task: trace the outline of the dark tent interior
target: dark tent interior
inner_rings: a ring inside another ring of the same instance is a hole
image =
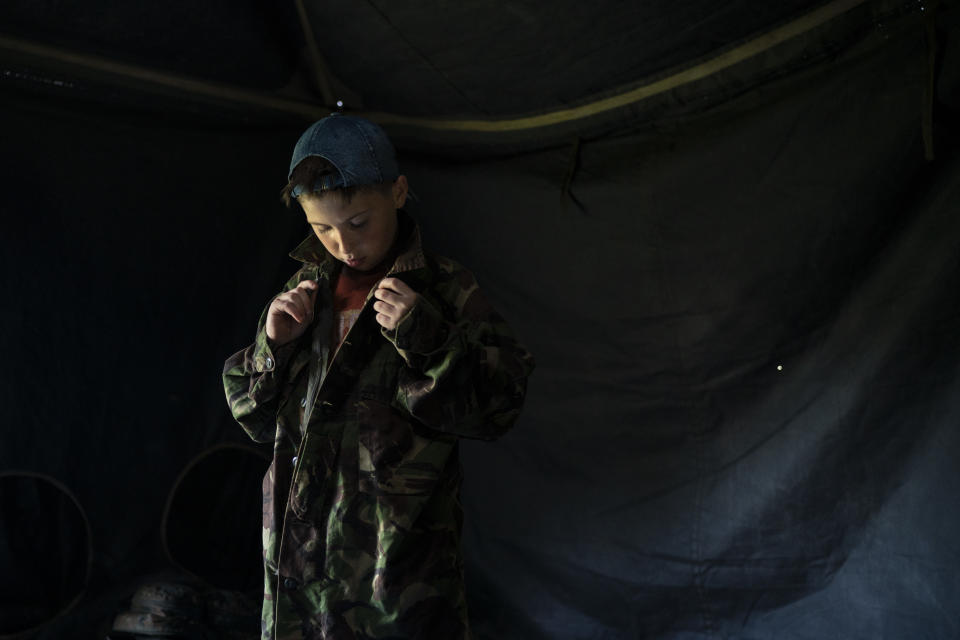
[[[933,0],[784,0],[776,3],[511,1],[503,2],[81,2],[9,0],[0,6],[0,105],[3,156],[0,347],[7,363],[0,391],[0,638],[104,638],[145,580],[180,575],[254,603],[254,620],[234,637],[257,637],[260,584],[259,483],[271,451],[248,441],[227,410],[220,375],[224,359],[250,342],[262,307],[297,267],[287,254],[310,231],[299,212],[279,201],[293,143],[310,122],[336,109],[368,116],[386,127],[416,196],[408,210],[423,226],[426,246],[465,264],[538,361],[516,428],[495,442],[463,442],[466,577],[471,624],[476,639],[944,639],[960,637],[960,187],[960,6]]]

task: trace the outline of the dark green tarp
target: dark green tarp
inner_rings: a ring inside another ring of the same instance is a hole
[[[919,4],[897,5],[889,23],[862,22],[877,6],[868,2],[806,42],[790,43],[787,68],[756,59],[648,102],[564,129],[508,137],[417,135],[416,127],[393,127],[428,246],[467,264],[539,361],[517,429],[496,443],[465,443],[465,547],[471,613],[477,638],[851,639],[953,638],[959,634],[960,584],[956,578],[960,480],[960,162],[951,115],[960,104],[956,9],[942,7],[933,44]],[[309,229],[278,202],[291,146],[306,123],[288,115],[241,111],[162,92],[82,77],[10,55],[0,85],[4,161],[0,245],[0,350],[7,362],[0,393],[4,413],[0,468],[48,473],[72,489],[90,521],[94,572],[84,601],[39,637],[84,637],[107,624],[138,577],[168,566],[160,544],[160,514],[177,476],[195,455],[217,443],[243,441],[223,402],[218,378],[223,358],[250,341],[259,311],[296,265],[284,255]],[[338,78],[364,97],[367,109],[442,117],[541,113],[709,57],[709,52],[793,20],[810,6],[712,8],[700,2],[658,7],[510,4],[486,11],[480,3],[385,6],[341,3],[309,9],[321,48]],[[226,62],[193,62],[204,35],[244,50],[229,21],[259,15],[250,7],[213,29],[214,17],[170,11],[186,49],[179,58],[152,2],[117,21],[139,37],[91,19],[90,35],[17,2],[2,10],[19,36],[182,72],[265,90],[298,56],[276,43],[299,37],[292,8],[264,52]],[[380,44],[398,55],[395,68],[374,72]],[[259,495],[224,492],[223,501],[259,501]],[[935,160],[925,160],[924,126],[930,127]],[[156,39],[163,54],[151,59],[139,44]],[[521,47],[525,27],[543,47]],[[237,68],[260,69],[245,81]]]

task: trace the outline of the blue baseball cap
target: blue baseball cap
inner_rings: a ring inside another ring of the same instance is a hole
[[[339,114],[332,114],[311,125],[301,136],[295,146],[291,160],[288,176],[288,181],[298,164],[306,158],[313,156],[322,157],[332,164],[337,172],[323,177],[314,184],[312,191],[317,192],[346,187],[379,184],[394,181],[400,174],[393,146],[383,129],[376,124],[364,118]],[[305,191],[301,185],[296,185],[292,191],[293,197],[298,197]]]

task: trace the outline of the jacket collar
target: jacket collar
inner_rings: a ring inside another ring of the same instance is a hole
[[[387,275],[416,270],[427,266],[423,251],[419,226],[408,213],[401,209],[397,211],[398,219],[398,236],[400,244],[399,252]],[[318,277],[328,278],[337,273],[342,264],[327,251],[317,237],[312,233],[304,240],[289,254],[292,259],[317,267]]]

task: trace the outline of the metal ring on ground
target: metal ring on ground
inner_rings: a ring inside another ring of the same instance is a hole
[[[205,450],[188,463],[176,480],[167,499],[162,518],[162,540],[164,549],[171,562],[186,573],[216,587],[245,592],[259,592],[262,586],[261,482],[270,460],[268,455],[250,446],[224,443]]]
[[[86,514],[74,494],[60,482],[47,475],[28,471],[0,471],[0,640],[10,640],[31,635],[68,612],[78,604],[86,591],[91,575],[93,551],[91,527]]]

